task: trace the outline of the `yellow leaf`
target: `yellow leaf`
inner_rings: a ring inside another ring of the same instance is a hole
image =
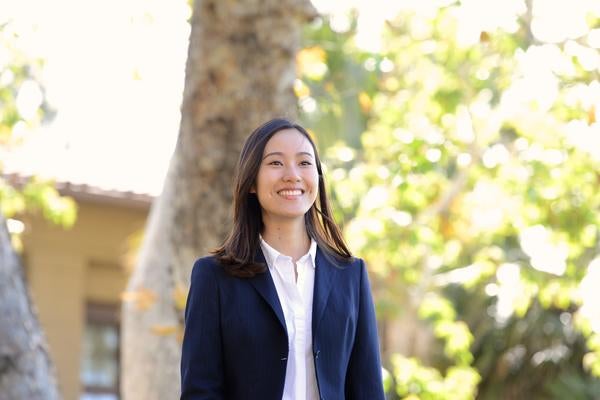
[[[149,289],[141,288],[141,289],[124,292],[120,295],[123,302],[132,302],[138,310],[143,311],[148,310],[157,300],[156,293]]]
[[[368,113],[370,110],[372,106],[372,101],[370,97],[365,91],[359,93],[358,99],[361,109],[364,113]]]
[[[315,46],[311,47],[305,48],[298,52],[296,59],[297,69],[299,76],[305,75],[314,80],[319,80],[324,76],[327,71],[326,58],[326,53],[320,46]]]
[[[300,51],[297,56],[297,61],[302,64],[307,63],[321,62],[325,62],[326,58],[326,53],[321,47],[317,46],[311,46],[313,47],[308,47],[301,50]]]
[[[178,330],[178,326],[174,325],[160,325],[158,324],[151,327],[151,331],[155,334],[161,336],[167,336],[172,334],[176,334]]]
[[[177,283],[173,291],[173,299],[175,303],[175,307],[179,310],[184,310],[185,308],[188,294],[188,290],[183,284],[179,283]]]
[[[310,95],[310,88],[300,79],[296,79],[294,83],[294,90],[295,94],[298,98],[302,98],[306,97]]]
[[[183,342],[184,332],[183,326],[180,325],[177,327],[176,338],[179,343],[181,343]]]

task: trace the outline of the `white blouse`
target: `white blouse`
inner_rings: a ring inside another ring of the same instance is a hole
[[[315,271],[316,242],[312,239],[309,251],[296,262],[297,270],[297,282],[296,280],[294,264],[292,258],[282,254],[273,248],[261,237],[261,247],[267,263],[269,271],[273,280],[284,315],[288,335],[289,351],[287,361],[284,389],[282,400],[318,400],[319,396],[315,370],[312,343],[312,312]]]

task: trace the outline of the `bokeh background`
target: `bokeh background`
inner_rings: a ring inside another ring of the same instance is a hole
[[[338,1],[314,0],[316,14],[302,21],[284,19],[291,27],[300,26],[299,47],[289,57],[296,73],[291,83],[297,109],[289,111],[313,134],[323,158],[336,216],[353,251],[367,261],[378,314],[385,383],[388,399],[600,399],[600,76],[600,2],[591,0]],[[172,176],[167,173],[178,139],[185,136],[185,70],[191,26],[203,20],[191,16],[201,7],[182,0],[57,1],[2,1],[0,21],[0,207],[12,239],[2,245],[16,250],[39,333],[43,331],[60,398],[93,400],[135,399],[121,390],[123,381],[147,381],[122,358],[129,344],[122,334],[122,301],[144,314],[168,297],[180,314],[187,293],[186,276],[163,289],[131,286],[132,276],[144,263],[139,257],[149,212]],[[180,323],[155,321],[143,329],[162,340],[180,341]],[[261,1],[223,2],[222,8],[252,7],[246,18],[261,18]],[[0,319],[0,350],[10,355],[10,343],[1,333],[15,328]],[[3,385],[28,385],[0,372],[0,400]],[[267,23],[256,23],[257,36],[272,34]],[[234,162],[236,150],[223,155]],[[197,134],[218,135],[218,131],[201,131]],[[254,126],[242,125],[248,135]]]

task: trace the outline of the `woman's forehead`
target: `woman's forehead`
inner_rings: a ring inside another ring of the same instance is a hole
[[[265,154],[276,151],[277,152],[307,152],[314,156],[313,147],[304,134],[293,128],[289,128],[280,131],[276,133],[270,138],[265,147]]]

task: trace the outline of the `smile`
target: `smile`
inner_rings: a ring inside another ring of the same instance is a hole
[[[276,192],[280,195],[285,196],[298,196],[302,195],[303,191],[299,189],[295,189],[289,190],[290,189],[287,189]]]

